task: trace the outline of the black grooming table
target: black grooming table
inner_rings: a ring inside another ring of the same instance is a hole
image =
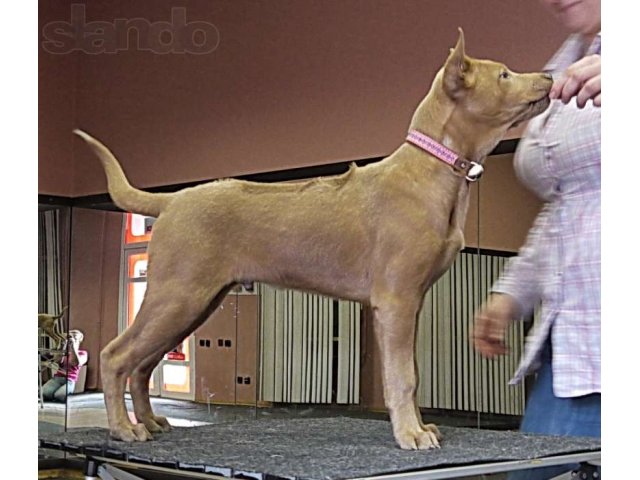
[[[175,427],[171,432],[157,435],[152,442],[132,443],[110,440],[106,428],[73,429],[63,433],[40,435],[40,447],[59,449],[91,457],[100,457],[130,463],[231,477],[266,479],[335,480],[428,471],[438,469],[487,464],[521,464],[512,468],[502,468],[494,471],[522,468],[523,463],[540,466],[547,465],[544,460],[579,459],[581,453],[585,459],[599,458],[600,441],[596,439],[527,435],[515,432],[485,430],[466,428],[440,427],[444,437],[440,448],[427,451],[405,451],[396,447],[389,421],[340,418],[265,419],[192,427]],[[427,478],[452,478],[445,475]]]

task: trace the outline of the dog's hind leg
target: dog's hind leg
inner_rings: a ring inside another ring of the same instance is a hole
[[[371,302],[374,315],[374,330],[381,356],[385,404],[389,411],[395,438],[400,447],[404,449],[427,449],[439,446],[438,437],[428,426],[423,426],[416,405],[417,380],[414,345],[416,324],[415,320],[422,300],[421,295],[407,295],[406,291],[401,294],[386,292],[372,296]]]
[[[145,426],[150,433],[157,433],[170,431],[171,427],[168,421],[165,417],[154,415],[151,405],[149,394],[149,381],[153,370],[164,356],[166,352],[160,350],[160,353],[155,353],[148,357],[139,365],[133,371],[130,378],[130,392],[133,404],[136,419]]]
[[[149,392],[149,379],[154,369],[168,350],[176,346],[171,344],[169,347],[153,353],[142,361],[133,371],[130,378],[130,392],[132,399],[135,415],[138,422],[144,424],[148,431],[152,433],[167,432],[172,428],[165,417],[154,414],[150,401]],[[225,287],[215,297],[213,302],[209,306],[202,316],[201,321],[196,321],[199,324],[203,323],[220,304],[224,299],[231,287]],[[181,336],[181,339],[189,335],[190,331]],[[196,329],[191,325],[190,325],[188,329],[192,331]]]
[[[131,355],[128,346],[133,336],[132,331],[134,324],[113,340],[103,349],[100,355],[100,367],[108,422],[111,438],[130,442],[151,440],[152,436],[143,424],[133,425],[129,419],[124,398],[126,380],[133,368],[130,359]]]
[[[101,370],[107,415],[112,438],[127,441],[145,441],[153,438],[143,422],[133,426],[128,416],[124,399],[126,380],[140,366],[131,394],[140,408],[148,403],[148,394],[140,396],[142,389],[140,383],[148,375],[147,370],[153,368],[154,356],[168,351],[197,328],[205,319],[217,297],[215,289],[216,279],[205,274],[196,267],[190,270],[193,276],[189,279],[182,279],[177,286],[174,281],[163,285],[150,277],[145,297],[134,323],[119,336],[107,345],[101,354]],[[143,407],[141,414],[143,421],[146,413]],[[150,365],[142,365],[147,360]]]

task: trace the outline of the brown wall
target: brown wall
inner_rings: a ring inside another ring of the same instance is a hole
[[[72,214],[70,297],[70,327],[82,330],[85,336],[82,346],[89,354],[86,384],[87,389],[99,388],[99,353],[106,344],[118,334],[118,321],[119,284],[122,225],[122,215],[117,213],[74,208]]]
[[[513,154],[491,156],[487,159],[485,172],[481,180],[472,186],[471,195],[465,230],[466,247],[480,247],[486,249],[515,252],[524,242],[526,235],[542,205],[537,197],[521,186],[513,170]],[[480,234],[478,237],[478,215],[480,219]]]
[[[69,133],[75,126],[75,101],[77,92],[75,83],[78,70],[78,61],[80,57],[76,55],[52,55],[39,48],[38,61],[39,65],[38,92],[39,111],[38,138],[38,192],[52,195],[73,196],[73,140]],[[49,22],[69,16],[70,0],[49,0],[38,2],[40,31]]]
[[[187,7],[187,21],[205,21],[214,24],[219,34],[219,47],[207,55],[161,54],[131,50],[114,54],[83,54],[55,55],[41,51],[41,85],[39,193],[77,196],[105,191],[105,183],[97,161],[77,140],[71,143],[70,127],[79,126],[103,139],[119,156],[134,185],[145,187],[387,155],[402,141],[411,114],[457,37],[457,26],[465,28],[468,54],[503,60],[516,70],[539,69],[565,35],[538,3],[530,0],[485,0],[481,2],[401,0],[349,1],[312,1],[280,0],[272,2],[190,0],[142,0],[135,2],[90,2],[86,8],[86,21],[143,18],[153,22],[171,20],[171,7]],[[42,0],[41,23],[54,19],[70,21],[70,1]],[[130,46],[137,42],[132,34]]]

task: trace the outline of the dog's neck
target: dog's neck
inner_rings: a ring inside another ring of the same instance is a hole
[[[417,108],[411,122],[410,129],[415,129],[430,137],[462,157],[474,162],[481,164],[495,147],[505,132],[499,132],[473,121],[465,111],[439,87],[441,80],[439,74],[435,79],[433,88]]]

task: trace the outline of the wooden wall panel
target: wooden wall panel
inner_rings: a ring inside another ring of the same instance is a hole
[[[230,293],[205,323],[195,331],[195,373],[196,401],[226,404],[254,405],[256,401],[257,375],[258,297],[253,295],[238,295]],[[250,383],[245,383],[246,378],[250,378]],[[242,378],[242,383],[238,383],[238,377]]]
[[[241,378],[243,383],[236,383],[236,403],[244,405],[255,405],[257,398],[257,389],[259,380],[258,369],[259,347],[258,336],[259,308],[259,297],[255,295],[236,295],[237,307],[237,364],[236,379]],[[246,383],[248,377],[250,384]]]
[[[236,400],[235,393],[236,351],[237,345],[236,338],[236,305],[235,296],[231,295],[226,297],[222,303],[203,325],[198,328],[195,333],[195,367],[196,401],[206,402],[209,394],[215,394],[211,399],[212,403],[234,404]],[[200,340],[209,341],[209,346],[201,346]]]

